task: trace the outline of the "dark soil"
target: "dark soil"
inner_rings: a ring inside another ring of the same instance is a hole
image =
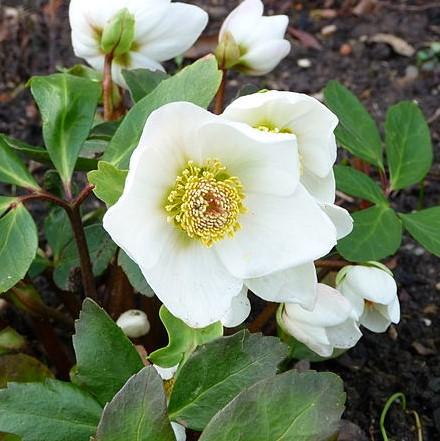
[[[311,1],[265,0],[268,10],[290,14],[292,26],[315,36],[323,50],[305,47],[299,40],[292,39],[292,53],[268,77],[255,79],[232,77],[228,96],[232,98],[243,84],[251,82],[261,87],[299,91],[320,97],[327,80],[337,79],[356,92],[381,124],[388,106],[404,99],[416,99],[430,122],[435,153],[435,165],[426,182],[425,207],[440,204],[440,99],[440,65],[418,67],[415,56],[407,57],[398,54],[387,44],[369,42],[369,38],[380,32],[392,34],[402,38],[419,50],[428,42],[440,41],[440,3],[427,0],[413,1],[382,1],[380,8],[357,16],[350,12],[350,1]],[[422,420],[424,440],[435,441],[440,439],[440,290],[440,262],[406,236],[402,248],[395,260],[395,269],[402,309],[402,321],[385,334],[377,335],[368,332],[356,347],[338,359],[312,366],[317,369],[326,369],[336,372],[343,378],[348,396],[345,418],[359,425],[369,440],[381,440],[378,422],[381,411],[388,397],[399,390],[407,396],[408,408],[417,411]],[[51,73],[57,66],[68,66],[75,63],[70,44],[70,36],[65,3],[52,16],[45,0],[0,0],[0,131],[34,144],[41,143],[40,127],[38,114],[24,85],[30,75]],[[396,405],[388,416],[387,425],[390,436],[399,441],[417,440],[413,416],[404,414]],[[210,13],[211,21],[208,32],[215,32],[228,11],[238,3],[234,0],[200,0],[196,1]],[[403,212],[416,208],[419,192],[416,187],[395,196],[395,207]],[[317,18],[316,9],[330,8],[338,14],[332,18]],[[330,24],[337,26],[331,36],[322,36],[321,29]],[[298,59],[309,59],[310,68],[299,67]],[[362,440],[360,435],[346,439]]]

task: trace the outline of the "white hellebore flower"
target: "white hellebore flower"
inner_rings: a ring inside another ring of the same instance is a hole
[[[400,306],[397,294],[397,285],[389,269],[377,262],[369,262],[371,266],[367,266],[361,265],[344,267],[338,274],[337,279],[337,289],[352,303],[356,317],[360,324],[374,332],[385,332],[391,323],[397,324],[400,320]]]
[[[313,311],[308,311],[297,304],[285,304],[281,317],[283,328],[291,335],[322,357],[330,357],[335,349],[348,349],[354,346],[362,335],[353,316],[352,310],[352,306],[348,300],[335,289],[324,284],[318,284],[317,291],[317,300]]]
[[[120,315],[116,322],[117,325],[123,330],[124,334],[131,338],[137,338],[141,337],[145,335],[149,332],[150,328],[150,324],[147,315],[141,310],[132,309],[126,311]]]
[[[125,87],[125,82],[121,73],[121,69],[146,68],[152,70],[164,70],[160,63],[183,53],[192,46],[206,26],[209,17],[203,10],[196,6],[182,3],[173,3],[169,0],[71,0],[70,4],[69,15],[72,32],[72,42],[75,54],[79,57],[85,59],[94,69],[103,72],[105,55],[109,49],[106,45],[115,42],[112,69],[113,80],[118,84]]]
[[[231,12],[222,25],[219,35],[219,48],[216,52],[218,59],[224,56],[224,60],[219,62],[226,68],[232,67],[251,75],[264,75],[274,69],[279,63],[290,51],[290,43],[284,37],[288,24],[288,17],[284,15],[268,16],[263,16],[264,5],[261,0],[244,0],[238,7]]]
[[[104,217],[104,227],[115,241],[139,266],[149,284],[171,313],[193,327],[204,327],[219,320],[237,323],[235,305],[240,309],[241,321],[250,310],[243,297],[247,286],[264,299],[278,302],[297,301],[311,308],[315,302],[316,275],[312,261],[329,252],[336,242],[336,230],[331,221],[299,182],[298,152],[291,148],[290,139],[275,140],[270,136],[262,137],[247,125],[230,122],[190,103],[179,102],[165,105],[151,114],[146,123],[139,145],[132,156],[123,194],[117,203],[109,209]]]
[[[275,139],[290,139],[292,147],[298,151],[300,181],[309,193],[316,198],[322,208],[335,224],[338,232],[338,240],[351,232],[353,225],[352,218],[346,210],[335,205],[335,182],[333,167],[336,159],[337,149],[334,132],[338,122],[337,116],[316,99],[305,94],[283,91],[265,91],[241,97],[233,102],[225,109],[223,116],[232,121],[242,122],[247,124],[263,137],[269,134]]]

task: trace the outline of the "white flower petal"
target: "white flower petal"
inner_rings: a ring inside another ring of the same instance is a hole
[[[347,210],[334,204],[322,204],[321,207],[334,224],[336,228],[337,234],[337,240],[341,239],[351,233],[353,229],[353,219],[350,214]]]
[[[294,337],[297,340],[304,344],[319,355],[323,357],[328,357],[332,355],[334,349],[329,340],[327,334],[326,329],[322,327],[310,325],[306,323],[293,320],[285,311],[282,317],[284,326],[288,333]]]
[[[167,223],[166,216],[163,209],[154,206],[147,198],[130,195],[123,195],[116,204],[109,208],[103,219],[103,224],[104,228],[110,235],[113,241],[128,254],[130,258],[140,265],[147,267],[155,265],[158,260],[164,246],[170,240],[173,233],[173,227]]]
[[[366,328],[373,332],[380,333],[385,332],[391,324],[391,320],[385,317],[378,311],[374,308],[365,308],[364,312],[360,320],[360,324]]]
[[[239,44],[247,38],[250,34],[255,32],[256,26],[260,20],[263,13],[264,7],[261,0],[244,0],[241,4],[231,12],[223,23],[219,35],[219,40],[222,40],[225,32],[230,32],[233,36],[236,42]]]
[[[321,204],[333,204],[335,200],[335,189],[336,191],[335,180],[333,170],[331,170],[329,174],[323,178],[313,174],[307,169],[303,168],[304,171],[301,177],[301,182],[309,193],[318,200]]]
[[[158,297],[166,306],[174,316],[178,317],[191,327],[198,328],[205,327],[224,318],[231,306],[232,299],[239,294],[243,286],[243,282],[229,273],[218,258],[213,249],[205,247],[198,242],[190,239],[185,240],[176,233],[175,239],[166,245],[156,265],[151,268],[144,268],[141,262],[137,262],[141,268],[146,279]]]
[[[175,435],[176,439],[176,441],[186,441],[186,430],[184,426],[175,422],[171,422],[171,425]]]
[[[205,158],[219,159],[226,168],[229,175],[237,176],[243,184],[245,193],[260,193],[280,195],[289,195],[293,193],[299,181],[299,164],[297,151],[293,138],[289,136],[280,137],[275,141],[270,134],[259,132],[243,124],[233,123],[220,119],[204,125],[199,131],[199,141],[202,146],[202,153]]]
[[[270,40],[249,49],[240,59],[240,68],[249,75],[264,75],[274,69],[278,65],[280,61],[288,55],[291,49],[290,43],[286,40]]]
[[[329,340],[334,347],[340,349],[348,349],[354,347],[359,340],[363,336],[357,324],[353,319],[349,318],[344,322],[336,326],[330,327],[326,329]]]
[[[312,311],[308,311],[296,304],[289,303],[285,305],[285,309],[286,313],[292,320],[314,326],[323,327],[329,327],[339,325],[345,322],[350,316],[352,307],[349,301],[335,289],[327,285],[319,283],[317,286],[317,298],[315,306]]]
[[[375,303],[387,305],[393,301],[397,294],[397,286],[393,277],[383,270],[373,267],[358,265],[356,266],[352,266],[346,274],[341,284],[349,286],[351,290],[363,298]]]
[[[336,285],[336,289],[343,294],[346,299],[350,302],[353,308],[352,315],[355,320],[359,320],[363,313],[364,312],[365,304],[364,298],[350,288],[347,284]]]
[[[228,311],[221,321],[222,321],[223,326],[231,328],[238,326],[244,322],[249,315],[251,310],[251,306],[248,297],[248,292],[247,287],[244,286],[241,292],[236,296],[232,300],[230,309]]]
[[[139,51],[145,56],[158,61],[165,61],[183,53],[192,46],[208,23],[208,14],[200,8],[193,5],[181,3],[171,3],[165,14],[162,18],[160,24],[139,36],[136,40],[139,44]]]
[[[225,265],[235,276],[245,279],[261,277],[274,272],[301,265],[321,257],[329,252],[336,242],[336,231],[334,226],[313,199],[299,184],[293,195],[288,197],[281,197],[262,195],[249,195],[244,202],[249,211],[240,217],[242,227],[232,239],[226,239],[214,246]]]
[[[178,366],[179,365],[176,365],[170,368],[164,368],[160,366],[153,364],[153,366],[158,373],[162,380],[170,380],[175,374],[177,370]]]
[[[299,303],[304,309],[312,310],[316,302],[317,292],[317,279],[315,267],[312,261],[305,264],[282,271],[276,272],[263,277],[245,280],[245,284],[257,295],[267,301],[285,303]]]
[[[263,16],[258,21],[258,33],[254,29],[240,40],[240,45],[243,47],[253,47],[271,40],[283,40],[286,32],[289,21],[289,18],[285,15],[276,15],[274,16]]]

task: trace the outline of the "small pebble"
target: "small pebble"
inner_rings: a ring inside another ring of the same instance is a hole
[[[426,253],[425,252],[424,248],[420,247],[417,247],[415,248],[413,253],[417,256],[421,256]]]
[[[337,26],[333,24],[325,26],[320,31],[323,36],[329,36],[333,34],[337,31]]]
[[[425,325],[426,326],[428,327],[431,326],[432,322],[430,319],[426,318],[421,318],[421,319]]]
[[[302,58],[297,60],[297,65],[302,68],[310,68],[312,64],[310,60],[306,58]]]
[[[436,290],[440,291],[440,282],[439,282],[438,283],[437,282],[435,286]]]
[[[347,56],[351,54],[352,52],[352,47],[349,43],[346,43],[342,44],[339,50],[340,55],[345,56]]]

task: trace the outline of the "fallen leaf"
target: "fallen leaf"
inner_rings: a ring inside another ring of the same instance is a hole
[[[425,346],[420,343],[416,341],[411,344],[411,345],[419,355],[425,356],[432,355],[436,354],[438,352],[434,349],[425,347]]]
[[[388,44],[396,53],[403,56],[410,57],[415,54],[415,48],[401,38],[396,36],[392,34],[382,33],[378,33],[370,38],[369,41],[371,42]]]
[[[200,37],[198,41],[194,45],[192,48],[185,52],[184,57],[190,59],[198,59],[208,54],[213,53],[217,46],[218,42],[218,34],[212,34]]]
[[[361,16],[370,13],[374,12],[377,6],[377,1],[375,0],[360,0],[358,4],[353,8],[352,12],[354,15]]]
[[[313,48],[317,50],[322,50],[322,46],[316,38],[311,34],[307,32],[303,31],[302,31],[291,26],[288,29],[289,34],[293,37],[300,41],[304,47],[309,48]]]

